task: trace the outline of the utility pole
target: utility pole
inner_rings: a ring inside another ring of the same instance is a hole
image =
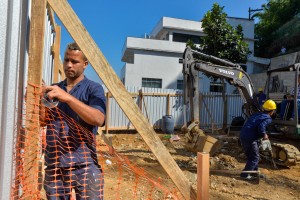
[[[260,9],[251,9],[251,8],[250,6],[248,11],[249,15],[248,19],[250,20],[254,19],[253,18],[252,14],[256,12],[264,10],[262,8]]]

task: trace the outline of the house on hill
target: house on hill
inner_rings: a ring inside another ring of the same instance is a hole
[[[125,64],[121,71],[121,79],[125,86],[151,87],[155,88],[172,89],[182,89],[183,85],[182,64],[179,63],[188,40],[192,40],[195,44],[199,44],[199,40],[204,35],[202,27],[202,22],[189,20],[166,17],[162,17],[161,19],[153,29],[150,35],[146,35],[144,38],[132,37],[127,37],[124,46],[122,54],[122,60]],[[235,27],[239,24],[241,24],[243,28],[245,41],[247,42],[252,53],[249,57],[248,62],[240,64],[244,67],[249,74],[261,72],[264,66],[268,64],[268,61],[259,59],[253,56],[254,48],[254,21],[246,19],[227,17],[228,23]],[[218,82],[213,82],[200,73],[200,90],[203,92],[217,92],[222,91],[222,85]],[[235,88],[227,84],[226,92],[232,92]]]

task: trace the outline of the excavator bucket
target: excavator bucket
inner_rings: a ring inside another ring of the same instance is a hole
[[[211,155],[218,151],[221,147],[222,146],[220,141],[217,139],[213,137],[209,136],[198,136],[196,140],[193,142],[187,142],[185,146],[186,149],[190,151],[195,153],[200,152],[206,152],[211,154]]]
[[[185,147],[187,150],[195,153],[200,152],[204,152],[209,153],[212,155],[220,149],[222,145],[221,142],[217,139],[208,135],[205,135],[205,134],[203,130],[199,129],[198,124],[198,122],[190,124],[190,126],[184,129],[185,134],[186,133],[185,137],[187,140]]]

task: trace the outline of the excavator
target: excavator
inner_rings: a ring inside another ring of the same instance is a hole
[[[237,88],[242,98],[244,103],[242,107],[242,111],[245,116],[248,117],[254,113],[262,111],[255,97],[255,90],[249,75],[243,70],[241,66],[232,62],[191,49],[190,47],[186,47],[183,56],[183,58],[178,61],[183,64],[183,78],[184,86],[183,90],[184,102],[184,106],[185,114],[188,107],[190,111],[189,122],[182,127],[182,131],[185,133],[185,137],[187,140],[186,149],[193,152],[208,152],[212,154],[220,148],[221,144],[217,139],[206,134],[200,128],[199,95],[199,72],[209,75],[216,78],[221,78]],[[300,164],[300,153],[298,149],[290,144],[276,143],[272,143],[272,147],[268,153],[268,154],[277,165],[286,166],[288,167]],[[278,127],[274,125],[274,127],[283,129],[282,126]],[[267,156],[266,152],[262,152],[263,154]],[[184,116],[184,120],[188,117]]]

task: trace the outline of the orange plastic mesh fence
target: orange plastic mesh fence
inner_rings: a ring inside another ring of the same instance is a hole
[[[100,136],[95,136],[81,125],[75,120],[71,118],[56,107],[46,109],[46,115],[41,108],[41,99],[45,99],[40,94],[41,88],[32,84],[28,84],[26,95],[25,104],[19,118],[17,134],[14,156],[14,177],[11,188],[11,199],[48,199],[62,199],[66,198],[75,199],[157,199],[179,199],[180,194],[171,181],[165,181],[146,171],[140,166],[135,165],[129,158],[117,152],[116,150],[104,143]],[[45,116],[45,123],[40,122],[41,116]]]

